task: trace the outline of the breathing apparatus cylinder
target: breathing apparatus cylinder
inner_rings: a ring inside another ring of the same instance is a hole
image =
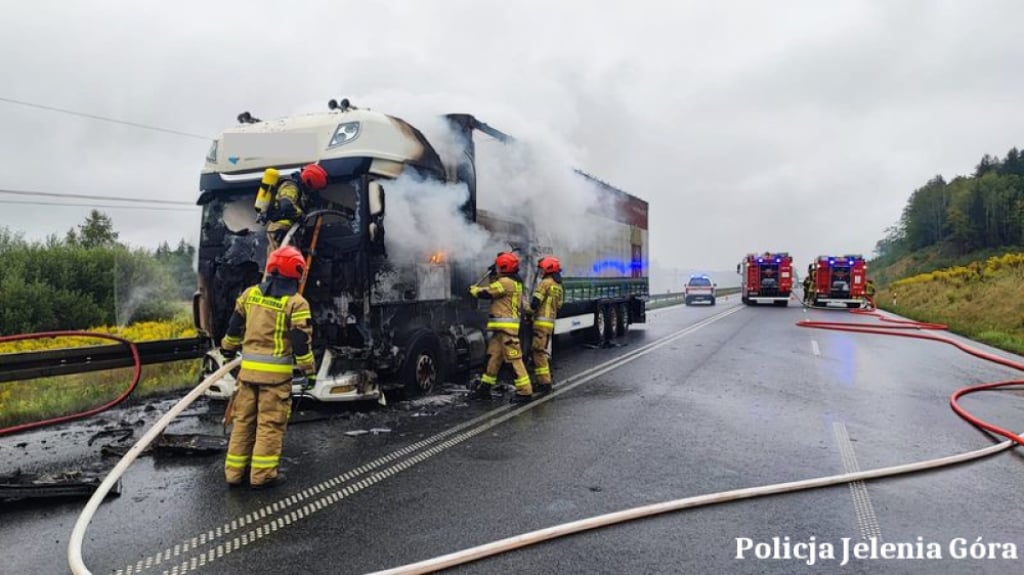
[[[279,171],[273,168],[267,168],[264,173],[261,182],[254,205],[258,217],[262,216],[265,218],[273,199],[273,191],[279,180]]]

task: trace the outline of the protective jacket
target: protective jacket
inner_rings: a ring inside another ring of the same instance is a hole
[[[534,314],[533,325],[535,329],[541,329],[554,330],[555,320],[563,302],[564,292],[561,283],[561,276],[559,272],[545,276],[534,290],[531,301],[531,308]]]
[[[289,278],[274,277],[264,282],[249,288],[238,297],[222,346],[226,350],[242,349],[242,364],[238,378],[249,383],[280,383],[291,379],[293,368],[296,363],[308,376],[315,373],[314,357],[311,349],[312,337],[311,312],[307,300],[297,292],[297,281]]]
[[[518,335],[520,327],[523,287],[522,281],[517,274],[503,275],[485,288],[478,288],[473,292],[474,296],[492,300],[490,307],[487,329],[491,331],[499,331],[511,335]]]

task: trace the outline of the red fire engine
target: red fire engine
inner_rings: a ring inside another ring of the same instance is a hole
[[[751,305],[762,303],[771,303],[777,306],[787,306],[791,292],[793,279],[791,255],[785,252],[766,252],[762,254],[748,254],[737,266],[737,272],[741,277],[741,299],[744,304]]]
[[[864,258],[860,255],[830,256],[824,255],[819,257],[809,267],[811,292],[804,295],[809,304],[817,306],[844,306],[848,308],[860,308],[865,300],[866,274],[867,267]]]

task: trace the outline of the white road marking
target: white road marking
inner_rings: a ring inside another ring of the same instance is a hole
[[[817,356],[821,356],[819,345],[817,341],[813,339],[812,338],[811,343],[812,351],[813,355]]]
[[[861,538],[866,540],[873,537],[881,541],[880,525],[872,505],[867,488],[863,481],[856,481],[848,483],[854,503],[858,526],[861,534]],[[844,470],[848,473],[860,472],[860,468],[844,422],[833,422],[833,429],[836,441],[839,447]]]

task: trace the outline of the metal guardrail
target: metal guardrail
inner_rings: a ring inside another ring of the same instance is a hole
[[[134,361],[126,345],[115,344],[7,354],[0,355],[0,383],[4,382],[30,379],[132,366]],[[142,365],[198,358],[202,357],[208,349],[208,341],[201,338],[175,339],[136,343]]]
[[[647,299],[651,303],[662,303],[674,301],[682,301],[684,297],[684,292],[669,292],[671,293],[659,294],[653,294]],[[718,288],[716,291],[716,296],[725,296],[739,293],[741,287],[735,286],[737,287]]]

